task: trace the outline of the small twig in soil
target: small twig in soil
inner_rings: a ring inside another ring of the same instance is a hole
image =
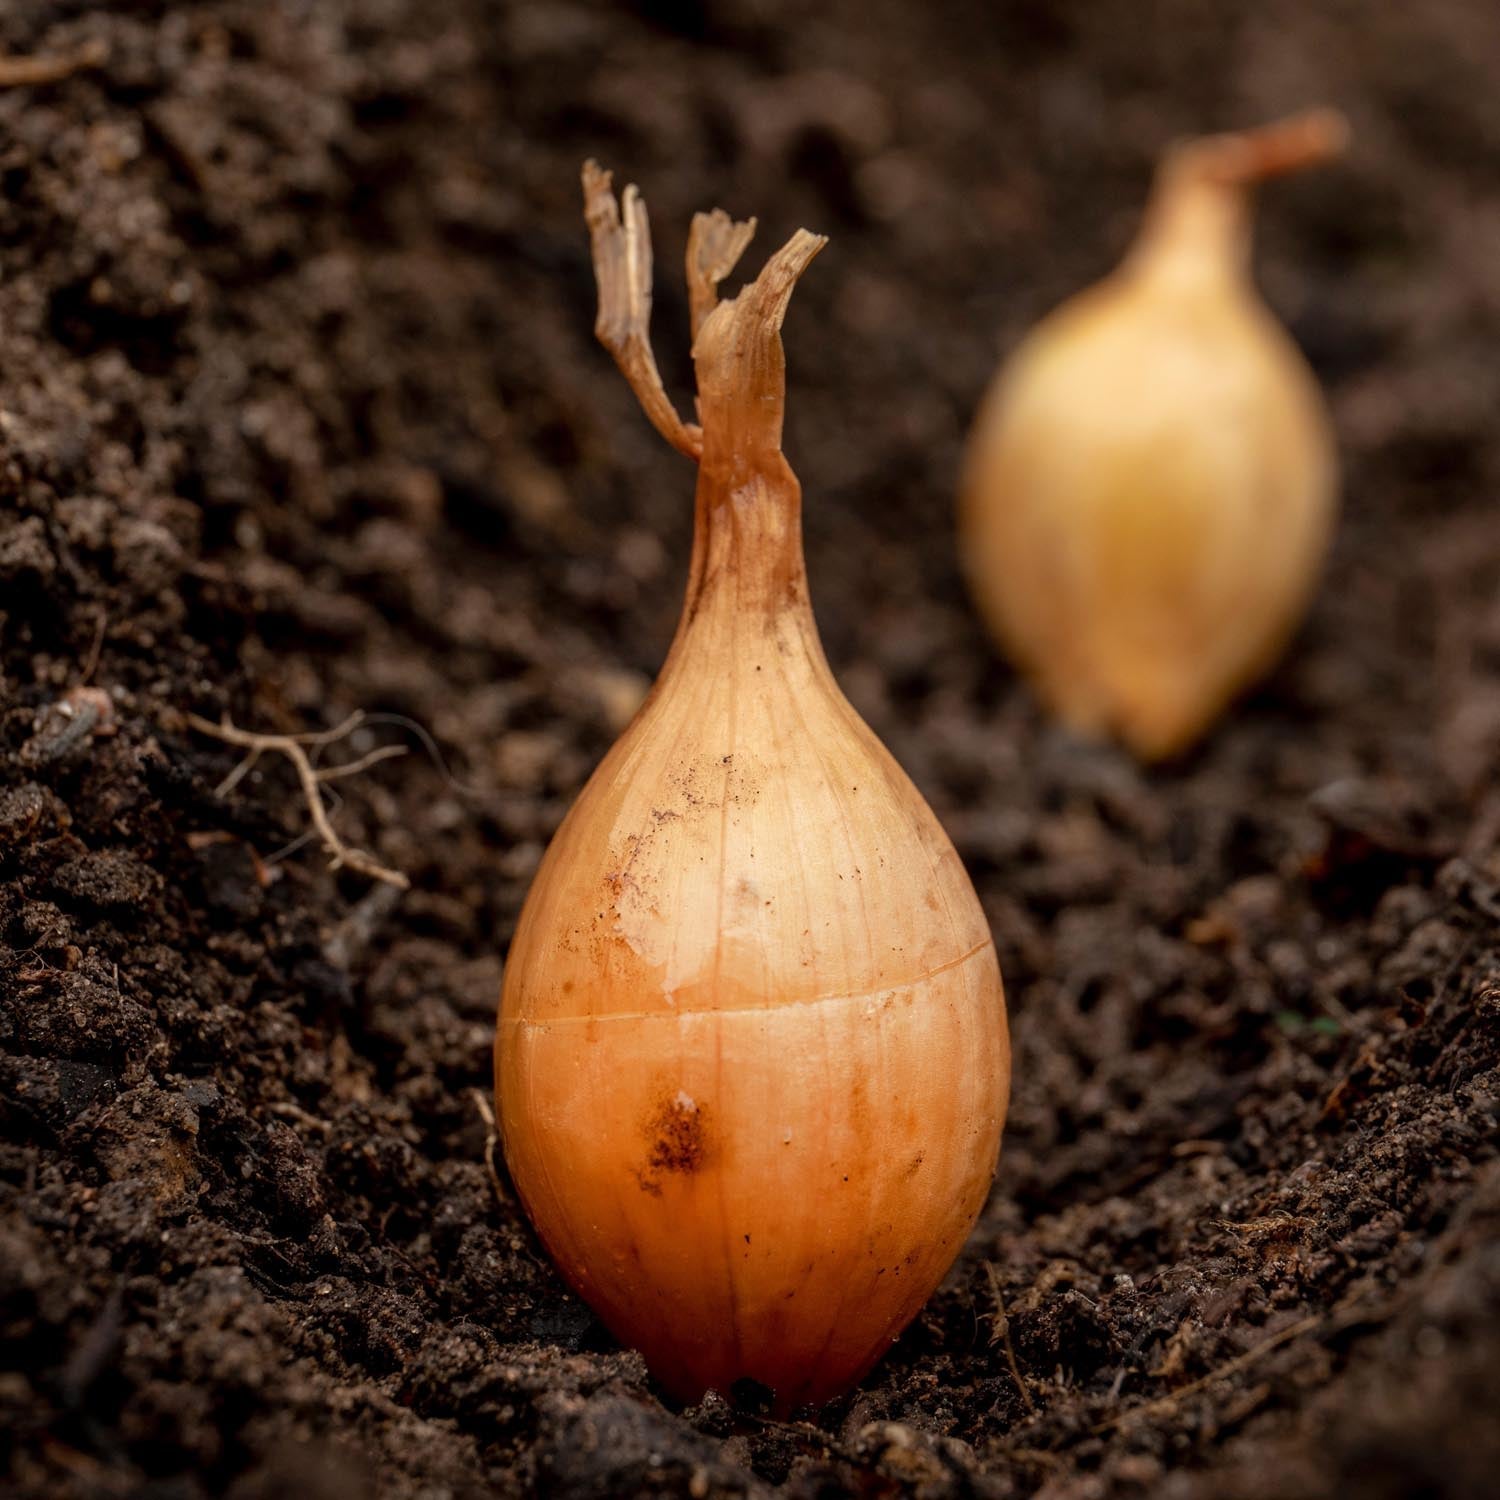
[[[19,750],[19,757],[25,765],[40,766],[62,759],[89,739],[107,737],[116,734],[114,703],[104,690],[79,684],[46,707],[37,717],[35,732]]]
[[[324,958],[332,965],[347,972],[370,945],[377,931],[394,909],[399,899],[399,892],[387,885],[380,885],[372,889],[360,899],[334,929],[322,947]]]
[[[403,756],[407,753],[407,747],[399,745],[388,745],[373,749],[354,761],[340,766],[316,769],[315,774],[320,784],[344,778],[361,772],[382,761]]]
[[[484,1159],[497,1201],[503,1205],[507,1200],[495,1163],[495,1150],[498,1143],[498,1132],[493,1109],[484,1091],[472,1088],[470,1092],[487,1131],[484,1152]]]
[[[1065,1462],[1060,1455],[1046,1450],[1022,1447],[1007,1450],[1005,1457],[1014,1462],[1051,1469],[1059,1467]]]
[[[268,1112],[283,1118],[291,1119],[320,1135],[326,1136],[332,1132],[333,1127],[331,1122],[316,1116],[290,1101],[277,1101],[266,1105]]]
[[[0,56],[0,88],[45,85],[63,80],[79,72],[99,67],[108,57],[108,47],[102,40],[94,39],[67,53],[26,56]]]
[[[107,611],[101,608],[98,614],[93,641],[77,686],[83,687],[88,685],[98,667],[105,639],[108,621]]]
[[[366,714],[362,722],[367,726],[392,725],[406,729],[418,739],[433,765],[446,784],[463,796],[477,798],[485,795],[484,789],[461,780],[453,774],[432,733],[420,722],[405,715],[392,712],[381,711]]]
[[[1020,1370],[1010,1334],[1008,1316],[1005,1308],[998,1269],[990,1262],[986,1262],[984,1267],[994,1308],[991,1318],[992,1331],[991,1343],[1002,1343],[1013,1379],[1029,1414],[1036,1415],[1037,1407]]]
[[[265,752],[281,753],[290,760],[297,774],[309,815],[333,870],[345,868],[403,890],[410,886],[407,876],[384,865],[364,851],[347,846],[332,827],[320,790],[324,783],[366,768],[374,763],[406,753],[404,746],[390,746],[374,751],[345,766],[315,769],[306,748],[325,746],[345,737],[364,720],[358,711],[332,730],[302,735],[261,734],[241,729],[226,719],[217,725],[195,714],[186,714],[186,722],[198,732],[245,749],[249,754],[215,791],[220,798],[230,792]]]
[[[221,830],[210,830],[189,833],[186,838],[187,846],[195,851],[221,845],[239,846],[244,849],[251,863],[257,886],[263,889],[268,888],[275,877],[255,848],[248,842],[229,832]]]
[[[1315,1221],[1310,1217],[1279,1211],[1270,1215],[1243,1221],[1214,1218],[1207,1221],[1211,1226],[1257,1243],[1275,1240],[1296,1240],[1305,1231],[1314,1227]]]
[[[75,1411],[82,1407],[89,1392],[101,1376],[114,1362],[120,1350],[123,1330],[124,1282],[122,1278],[115,1283],[94,1321],[66,1361],[57,1382],[66,1408]]]
[[[1108,1431],[1135,1417],[1166,1410],[1208,1386],[1242,1369],[1278,1348],[1316,1329],[1326,1321],[1331,1321],[1338,1308],[1329,1313],[1311,1315],[1294,1323],[1180,1389],[1117,1414],[1089,1429],[1094,1435]]]

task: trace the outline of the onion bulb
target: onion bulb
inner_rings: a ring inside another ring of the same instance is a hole
[[[969,444],[960,505],[961,542],[972,592],[989,626],[1059,717],[1083,734],[1118,736],[1146,761],[1174,755],[1200,736],[1238,692],[1272,666],[1305,612],[1329,543],[1336,506],[1336,455],[1329,416],[1310,369],[1258,296],[1250,278],[1248,187],[1269,176],[1322,161],[1341,149],[1347,127],[1332,111],[1314,111],[1261,129],[1194,140],[1174,148],[1161,163],[1141,232],[1123,264],[1104,281],[1071,299],[1038,326],[1005,365],[982,405]]]
[[[694,546],[682,619],[657,683],[561,824],[529,891],[507,962],[497,1039],[497,1094],[506,1158],[518,1194],[565,1277],[622,1342],[642,1350],[659,1383],[683,1400],[749,1380],[773,1392],[776,1410],[825,1401],[860,1378],[920,1308],[951,1264],[989,1193],[1008,1096],[1009,1050],[1000,971],[984,915],[954,849],[922,797],[838,689],[823,653],[808,599],[800,532],[800,488],[780,449],[786,381],[779,329],[794,286],[825,240],[800,230],[731,301],[716,296],[755,228],[718,213],[694,217],[688,258],[700,426],[681,421],[662,389],[647,337],[652,270],[645,208],[632,187],[617,204],[608,176],[589,162],[583,180],[601,300],[597,330],[667,440],[698,462]]]

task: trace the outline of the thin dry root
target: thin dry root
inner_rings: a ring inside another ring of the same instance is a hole
[[[595,334],[611,353],[653,425],[676,450],[695,460],[702,455],[702,432],[696,425],[684,423],[667,397],[648,338],[652,296],[652,260],[649,226],[645,206],[634,185],[627,187],[620,202],[611,189],[612,176],[589,159],[582,169],[585,209],[599,294]]]
[[[310,817],[333,871],[344,867],[402,890],[409,888],[407,876],[384,865],[364,851],[347,847],[332,827],[320,792],[323,784],[365,770],[373,764],[405,754],[407,747],[396,745],[380,747],[347,764],[325,768],[314,768],[306,747],[321,747],[345,738],[364,720],[364,714],[358,711],[332,730],[302,735],[259,734],[238,728],[226,718],[217,725],[193,713],[185,716],[189,725],[200,733],[247,750],[247,755],[215,790],[220,798],[232,791],[265,752],[285,754],[295,768]]]
[[[108,46],[96,38],[68,53],[27,56],[0,56],[0,87],[42,86],[63,80],[77,73],[100,66],[108,57]]]
[[[991,1315],[991,1344],[1002,1343],[1013,1380],[1030,1415],[1036,1415],[1037,1407],[1020,1369],[1011,1337],[1007,1311],[1004,1303],[999,1274],[993,1263],[986,1262],[984,1267],[995,1311]]]
[[[495,1154],[499,1139],[497,1125],[493,1109],[484,1091],[471,1088],[470,1093],[486,1128],[486,1140],[484,1150],[484,1160],[496,1199],[501,1205],[506,1204],[507,1198],[496,1167]]]
[[[720,208],[707,213],[696,213],[692,220],[686,256],[686,268],[691,314],[691,336],[695,341],[704,320],[717,304],[719,283],[730,274],[754,236],[757,222],[753,217],[747,221],[734,221]]]

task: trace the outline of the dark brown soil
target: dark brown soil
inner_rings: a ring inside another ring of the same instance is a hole
[[[479,0],[223,0],[202,4],[13,0],[0,8],[0,49],[34,55],[108,42],[105,64],[49,86],[0,89],[0,1480],[18,1497],[766,1495],[1395,1497],[1492,1495],[1500,1456],[1500,781],[1500,299],[1500,10],[1479,0],[962,4],[534,6]],[[559,1282],[485,1153],[491,1029],[506,943],[542,846],[662,659],[685,573],[692,473],[651,433],[591,332],[593,300],[575,173],[590,152],[644,184],[658,236],[657,342],[669,386],[686,392],[686,302],[677,270],[690,211],[713,204],[762,216],[761,253],[801,222],[834,237],[791,310],[789,452],[804,482],[814,599],[839,679],[945,818],[993,919],[1013,1011],[1016,1095],[994,1199],[944,1289],[860,1391],[807,1422],[779,1423],[715,1399],[676,1411]],[[1358,142],[1347,164],[1266,194],[1260,276],[1330,390],[1346,458],[1346,514],[1319,607],[1283,668],[1186,764],[1153,774],[1053,730],[983,639],[958,584],[949,514],[963,430],[1001,348],[1120,253],[1164,141],[1326,100],[1350,112]],[[339,832],[412,877],[408,894],[323,867],[286,760],[272,756],[219,798],[239,753],[189,729],[188,711],[280,733],[332,727],[357,709],[372,715],[324,764],[397,743],[415,752],[337,784]]]

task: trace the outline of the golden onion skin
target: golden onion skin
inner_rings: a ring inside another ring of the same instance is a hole
[[[1249,276],[1247,181],[1328,155],[1342,141],[1342,121],[1321,112],[1240,136],[1209,138],[1178,149],[1164,164],[1141,236],[1120,269],[1046,318],[1014,353],[984,400],[970,440],[959,508],[961,547],[973,597],[1000,642],[1058,716],[1081,733],[1118,736],[1146,761],[1174,756],[1198,739],[1238,693],[1273,666],[1306,611],[1329,545],[1337,507],[1337,456],[1326,405],[1305,360],[1259,298]]]
[[[538,870],[508,958],[495,1055],[499,1111],[509,1172],[538,1231],[566,1278],[622,1342],[642,1350],[657,1380],[684,1401],[749,1379],[773,1390],[777,1411],[828,1400],[862,1377],[924,1303],[949,1267],[988,1197],[1008,1095],[1009,1051],[1000,974],[987,923],[954,849],[921,796],[837,688],[818,641],[802,565],[799,485],[779,452],[782,378],[779,324],[791,284],[774,258],[758,281],[709,316],[695,343],[703,423],[694,556],[683,622],[653,692],[571,808]]]

